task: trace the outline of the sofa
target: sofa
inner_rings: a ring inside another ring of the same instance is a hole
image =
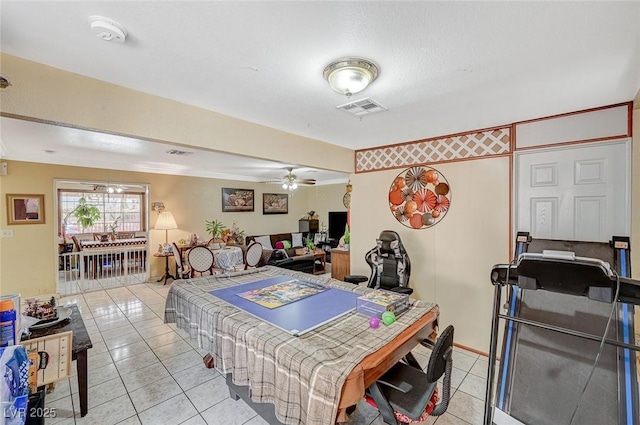
[[[282,234],[263,235],[247,236],[245,239],[247,247],[253,240],[262,243],[263,247],[263,256],[258,266],[267,265],[271,265],[291,270],[313,274],[315,259],[312,254],[304,255],[296,255],[296,248],[301,248],[302,244],[286,249],[276,249],[276,246],[281,246],[277,243],[287,241],[292,242],[293,238],[293,233],[280,233]],[[307,234],[302,234],[303,241]],[[270,242],[270,246],[266,242]]]

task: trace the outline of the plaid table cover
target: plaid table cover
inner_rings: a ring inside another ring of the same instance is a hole
[[[369,327],[367,316],[353,312],[299,337],[295,337],[211,295],[208,291],[265,279],[279,275],[288,275],[361,294],[372,290],[325,277],[319,277],[274,267],[268,266],[242,272],[175,281],[169,290],[165,310],[165,323],[176,323],[179,328],[188,332],[191,338],[197,339],[199,347],[208,350],[214,358],[216,369],[223,374],[231,373],[235,384],[251,387],[252,401],[274,403],[277,420],[286,424],[326,425],[335,423],[343,384],[355,366],[367,356],[385,345],[434,307],[434,303],[414,300],[409,310],[401,315],[396,323],[374,329]]]

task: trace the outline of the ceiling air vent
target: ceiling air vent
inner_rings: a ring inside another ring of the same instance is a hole
[[[175,149],[172,149],[165,152],[171,155],[176,155],[181,156],[190,155],[194,153],[195,152],[183,151]]]
[[[388,109],[383,106],[377,102],[369,98],[367,98],[360,100],[351,102],[341,105],[337,106],[338,109],[341,109],[352,114],[356,116],[360,116],[369,115],[374,113],[386,111]]]

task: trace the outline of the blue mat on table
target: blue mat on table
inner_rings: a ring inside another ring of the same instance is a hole
[[[299,336],[355,310],[356,306],[356,300],[360,294],[329,287],[324,291],[290,303],[276,308],[267,308],[246,299],[238,295],[247,291],[259,289],[297,279],[304,282],[304,280],[290,276],[277,276],[271,278],[230,287],[214,290],[209,293],[248,313],[261,319],[295,336]]]

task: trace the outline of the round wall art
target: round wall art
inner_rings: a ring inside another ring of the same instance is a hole
[[[428,228],[438,223],[446,214],[450,206],[451,194],[450,187],[445,177],[435,169],[425,166],[412,167],[401,172],[392,182],[389,192],[389,206],[394,217],[402,224],[408,227],[416,229]]]

